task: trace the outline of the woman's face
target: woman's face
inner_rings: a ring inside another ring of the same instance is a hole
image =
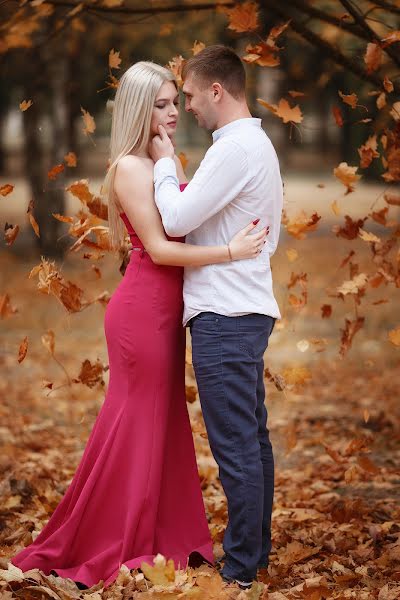
[[[158,125],[162,125],[166,130],[169,137],[173,137],[176,131],[177,123],[179,112],[179,94],[173,82],[169,81],[165,81],[161,86],[155,100],[151,122],[151,136],[159,134]]]

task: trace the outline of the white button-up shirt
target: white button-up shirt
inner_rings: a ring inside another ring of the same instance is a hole
[[[186,267],[184,274],[184,307],[183,324],[186,325],[191,318],[203,311],[210,311],[228,316],[258,313],[280,318],[280,313],[273,291],[270,258],[277,246],[280,229],[283,194],[278,158],[271,142],[261,126],[261,118],[243,118],[231,122],[213,132],[213,144],[209,149],[194,176],[185,189],[180,192],[174,159],[162,157],[154,167],[155,200],[161,215],[165,231],[170,236],[186,236],[186,243],[198,245],[223,245],[228,243],[237,232],[253,220],[261,218],[255,231],[269,224],[270,231],[262,251],[256,258],[196,267]]]

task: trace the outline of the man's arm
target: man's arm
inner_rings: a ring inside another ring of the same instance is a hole
[[[250,177],[246,154],[237,143],[231,140],[221,139],[209,149],[196,173],[183,192],[180,192],[174,159],[168,157],[162,158],[156,162],[154,170],[155,194],[155,200],[162,218],[164,229],[169,236],[183,236],[197,228],[205,221],[217,213],[238,196],[248,181]]]

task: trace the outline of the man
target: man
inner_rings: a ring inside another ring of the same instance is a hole
[[[245,72],[240,58],[229,48],[217,45],[206,48],[186,62],[183,74],[186,110],[193,113],[200,126],[213,131],[213,143],[184,192],[179,191],[172,143],[162,128],[153,141],[151,151],[154,162],[155,198],[167,235],[186,236],[187,243],[207,245],[227,243],[232,236],[252,219],[259,221],[259,227],[270,225],[270,233],[257,258],[195,268],[186,268],[184,280],[184,325],[191,327],[193,362],[210,447],[218,465],[221,482],[227,498],[229,519],[224,538],[225,561],[221,574],[225,581],[238,583],[244,589],[250,588],[259,568],[267,566],[271,543],[271,517],[274,482],[274,462],[267,424],[263,375],[263,356],[276,319],[281,316],[273,293],[270,260],[278,242],[282,205],[282,185],[277,156],[269,139],[261,127],[261,120],[251,116],[245,97]]]

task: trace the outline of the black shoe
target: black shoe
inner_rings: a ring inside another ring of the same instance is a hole
[[[221,575],[223,581],[229,584],[234,584],[238,585],[239,588],[243,590],[250,590],[252,586],[253,582],[246,582],[235,579],[227,576]]]

